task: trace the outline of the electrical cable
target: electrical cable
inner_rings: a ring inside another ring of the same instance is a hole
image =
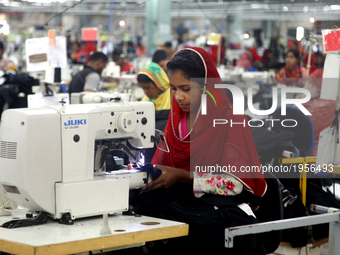
[[[119,13],[115,13],[114,17],[116,18],[120,17],[125,13],[129,11],[137,10],[140,7],[147,3],[150,0],[144,0],[146,1],[142,1],[144,2],[140,4],[135,4],[137,5],[137,9],[135,6],[136,5],[131,6],[130,8],[126,8]],[[108,22],[110,22],[110,17],[108,18],[109,20]],[[110,3],[110,9],[112,5]],[[118,9],[114,9],[117,11],[118,11]],[[112,31],[108,31],[111,33],[112,33]]]
[[[13,220],[9,221],[4,223],[1,227],[10,229],[24,227],[30,226],[39,225],[47,223],[48,219],[48,213],[44,212],[40,212],[36,218],[32,219]]]
[[[51,17],[46,21],[45,26],[48,26],[48,22],[49,22],[54,18],[59,15],[64,13],[70,9],[75,7],[75,6],[84,2],[86,0],[82,0],[78,2],[67,8],[61,12],[57,13]]]
[[[200,9],[206,18],[207,19],[209,19],[216,28],[218,32],[219,31],[219,27],[218,26],[213,19],[210,18],[206,13],[202,7],[197,1],[196,4]]]

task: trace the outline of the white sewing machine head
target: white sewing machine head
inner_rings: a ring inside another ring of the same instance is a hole
[[[21,206],[33,211],[45,211],[57,218],[68,212],[73,219],[88,216],[127,210],[129,189],[143,186],[147,174],[136,171],[114,173],[94,175],[95,140],[109,140],[119,144],[129,143],[134,149],[135,160],[139,159],[140,151],[137,149],[150,148],[154,147],[155,124],[154,105],[150,102],[120,103],[110,102],[111,103],[73,105],[49,106],[27,109],[13,109],[5,111],[2,116],[0,131],[0,186],[9,198]],[[136,181],[132,182],[134,173],[138,177]]]
[[[72,93],[71,96],[71,104],[81,104],[100,103],[109,102],[116,99],[120,98],[120,101],[127,102],[132,102],[136,101],[135,97],[136,96],[132,95],[132,91],[130,91],[125,93],[111,92],[86,92]]]

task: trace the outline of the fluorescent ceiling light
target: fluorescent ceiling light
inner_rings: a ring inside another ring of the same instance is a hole
[[[330,10],[340,10],[340,6],[338,5],[330,5]]]
[[[297,27],[296,30],[296,39],[297,41],[301,41],[304,36],[304,28],[302,27]]]

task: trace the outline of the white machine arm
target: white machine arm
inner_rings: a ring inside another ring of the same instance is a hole
[[[234,243],[234,237],[243,235],[256,234],[280,230],[302,227],[321,224],[328,223],[333,224],[333,228],[330,228],[330,239],[332,236],[334,240],[338,240],[340,239],[340,209],[332,208],[328,208],[321,206],[311,205],[312,211],[318,212],[323,214],[318,215],[308,216],[267,222],[240,226],[227,228],[225,230],[225,247],[232,248]],[[340,244],[338,241],[334,241],[333,246],[329,248],[335,252],[330,254],[340,254]]]

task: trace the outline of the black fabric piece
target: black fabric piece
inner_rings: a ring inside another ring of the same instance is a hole
[[[148,178],[148,180],[150,175],[152,181],[157,179],[160,176],[161,172],[159,169],[152,167],[154,166],[150,163],[148,163],[143,166],[142,166],[140,170],[147,173]]]
[[[118,167],[114,158],[115,157],[109,154],[108,153],[105,157],[106,168],[106,172],[110,172],[112,171],[119,170],[119,167]]]
[[[289,137],[284,134],[280,134],[262,127],[252,127],[251,130],[254,142],[261,164],[264,166],[270,163],[273,167],[281,165],[279,161],[282,156],[283,151],[289,151],[293,153],[295,152],[295,147],[293,143]],[[275,172],[275,177],[279,179],[285,187],[287,186],[283,183],[288,177],[286,172],[282,172],[278,171],[280,172]],[[290,177],[295,178],[299,178],[299,173],[293,173],[288,173]]]
[[[40,85],[40,81],[37,79],[35,79],[27,74],[24,73],[20,74],[14,74],[9,72],[2,76],[7,79],[6,80],[4,84],[9,85],[17,85],[18,87],[18,92],[23,92],[26,96],[29,94],[33,94],[32,90],[32,86],[39,85]]]
[[[267,188],[265,195],[261,198],[261,202],[259,208],[254,212],[257,219],[261,222],[265,222],[279,220],[283,220],[283,207],[281,191],[281,184],[278,179],[272,177],[266,178]],[[270,231],[272,232],[267,232],[259,234],[259,236],[265,246],[268,253],[272,253],[279,247],[282,237],[283,231]]]
[[[278,125],[279,121],[276,122],[276,126],[274,123],[272,130],[280,134],[284,134],[290,136],[295,147],[299,149],[301,153],[306,154],[310,153],[314,146],[314,130],[313,125],[309,117],[305,115],[298,108],[290,106],[286,106],[286,115],[281,115],[281,106],[273,113],[273,119],[277,119],[281,121],[280,122],[286,119],[291,119],[296,120],[297,123],[296,126],[287,128],[281,125]],[[294,125],[293,121],[286,121],[285,125]]]
[[[161,130],[159,131],[164,131],[165,127],[167,123],[170,110],[158,110],[154,112],[156,113],[155,114],[156,124],[155,122],[156,129]]]
[[[9,108],[22,108],[27,107],[27,95],[33,94],[32,90],[32,86],[40,84],[39,80],[35,79],[27,74],[14,74],[9,72],[2,76],[6,78],[5,84],[7,84],[0,87],[0,114],[2,113],[4,104],[7,102]],[[23,92],[25,95],[25,97],[18,97],[19,92]]]
[[[47,223],[48,219],[48,214],[45,212],[40,212],[38,216],[36,218],[30,219],[15,220],[9,221],[4,223],[1,227],[11,229],[15,228],[26,227],[30,226],[39,225]]]
[[[73,77],[70,83],[69,82],[68,91],[71,95],[71,93],[81,92],[84,90],[85,80],[87,75],[96,71],[92,68],[86,65],[84,65],[84,69],[73,76]]]
[[[224,244],[225,240],[224,236],[225,228],[230,227],[243,225],[257,223],[257,219],[244,213],[228,196],[213,196],[216,197],[225,197],[225,204],[220,200],[220,205],[214,204],[210,196],[200,198],[196,198],[193,194],[191,185],[178,183],[167,189],[160,189],[140,194],[134,201],[139,200],[139,207],[134,210],[139,214],[160,218],[188,223],[189,225],[189,236],[178,239],[172,247],[167,247],[167,251],[177,252],[179,248],[179,244],[182,244],[181,249],[189,254],[201,254],[215,252],[221,252],[224,254],[262,255],[267,253],[262,243],[256,235],[249,235],[237,237],[236,236],[233,249],[225,249]],[[167,254],[175,254],[173,253],[164,253]]]
[[[40,83],[38,79],[35,79],[26,73],[16,74],[9,72],[7,72],[2,76],[6,79],[4,83],[3,84],[11,85],[14,84],[21,86],[27,86],[27,87],[35,85],[39,85]]]
[[[340,208],[340,201],[336,200],[333,194],[329,192],[325,192],[322,188],[322,186],[328,186],[332,185],[333,179],[324,179],[308,178],[307,181],[307,194],[306,207],[309,208],[311,204],[315,204],[330,207]],[[291,218],[307,216],[306,209],[302,203],[300,199],[299,188],[299,179],[282,179],[283,182],[286,188],[285,192],[290,192],[285,196],[295,197],[298,199],[293,199],[291,203],[287,204],[284,209],[284,218],[287,219]],[[283,238],[282,239],[283,241],[291,243],[292,247],[304,247],[310,237],[306,228],[302,227],[289,230],[284,230]],[[312,236],[314,240],[328,237],[329,224],[321,224],[317,225],[312,225]],[[309,210],[309,215],[317,215],[317,214]],[[335,180],[333,181],[339,182],[339,180]]]
[[[337,200],[331,192],[326,192],[322,189],[323,183],[327,183],[332,185],[332,179],[307,179],[307,208],[309,208],[311,204],[315,204],[328,207],[340,208],[340,201]],[[329,224],[321,224],[312,226],[312,235],[315,240],[328,237],[329,231]],[[310,215],[318,215],[316,213],[309,211]],[[334,180],[334,181],[339,183],[339,180]],[[328,186],[330,185],[325,185]]]
[[[298,227],[300,228],[287,229],[283,231],[282,241],[285,242],[289,242],[293,248],[300,247],[302,247],[306,245],[308,241],[308,232],[306,228],[304,227]],[[284,218],[287,219],[306,216],[306,209],[300,199],[301,198],[298,198],[284,208]],[[299,197],[299,189],[288,189],[293,196],[295,196]]]
[[[18,95],[18,91],[17,93],[13,88],[10,88],[0,87],[0,101],[1,99],[0,103],[2,103],[4,104],[6,101],[10,107],[11,105]],[[1,105],[1,110],[3,106],[4,105]]]
[[[17,98],[18,94],[13,88],[10,88],[0,87],[0,118],[1,120],[1,115],[3,111],[3,108],[5,104],[6,102],[10,108],[11,107],[13,103]]]
[[[282,157],[282,152],[285,150],[290,151],[294,153],[295,149],[293,144],[290,138],[283,134],[280,134],[269,130],[263,127],[251,127],[251,131],[256,149],[259,156],[262,164],[265,164],[273,158]]]
[[[27,74],[15,74],[17,75],[13,75],[13,84],[15,84],[19,86],[19,91],[24,93],[27,94],[33,94],[32,90],[32,86],[39,85],[40,85],[40,81],[37,79],[35,79]]]

